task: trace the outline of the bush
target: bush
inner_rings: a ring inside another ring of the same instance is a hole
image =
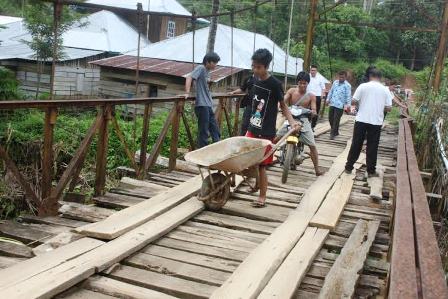
[[[15,77],[13,72],[3,67],[0,67],[0,100],[13,100],[17,99],[22,98],[22,97],[18,90],[18,82]]]

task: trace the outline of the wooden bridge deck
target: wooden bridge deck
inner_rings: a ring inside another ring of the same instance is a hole
[[[259,209],[250,208],[250,202],[257,197],[243,184],[234,191],[230,200],[220,212],[202,211],[176,227],[141,249],[124,256],[116,263],[99,273],[93,272],[79,280],[45,294],[43,298],[55,295],[59,298],[168,298],[208,298],[224,283],[247,257],[286,220],[291,211],[296,209],[309,188],[316,180],[310,159],[306,159],[297,171],[292,171],[286,185],[280,184],[281,169],[277,164],[268,169],[270,186],[268,192],[267,208]],[[382,133],[379,151],[379,162],[385,169],[382,200],[376,201],[370,198],[365,176],[365,165],[356,171],[356,175],[349,199],[334,230],[330,232],[312,258],[293,298],[317,298],[322,289],[326,277],[351,235],[359,219],[381,221],[356,285],[355,297],[362,298],[377,296],[386,297],[389,268],[389,249],[391,237],[391,224],[394,201],[397,128],[386,126]],[[22,241],[30,246],[23,246],[0,242],[0,268],[17,267],[34,255],[29,248],[38,247],[44,253],[51,238],[87,224],[100,221],[122,209],[132,206],[146,200],[195,176],[192,172],[173,171],[169,172],[150,173],[147,185],[137,185],[136,181],[123,179],[118,187],[111,189],[103,196],[94,199],[94,204],[86,205],[74,202],[62,202],[59,217],[40,218],[28,216],[21,217],[21,222],[3,221],[0,225],[0,234]],[[343,152],[352,133],[353,119],[340,127],[341,135],[330,141],[328,132],[321,135],[316,139],[320,155],[320,165],[328,171],[336,157]],[[81,236],[70,232],[66,237]],[[73,241],[59,240],[64,244]],[[51,256],[52,250],[43,255]],[[16,298],[26,298],[18,294]],[[0,290],[2,280],[0,276]]]

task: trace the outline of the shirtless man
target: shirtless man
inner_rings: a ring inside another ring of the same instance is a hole
[[[285,95],[284,98],[285,103],[289,106],[295,105],[303,107],[311,110],[312,116],[316,116],[316,96],[312,93],[307,93],[307,87],[310,81],[310,76],[308,73],[301,71],[297,76],[297,88],[290,88]],[[303,122],[301,132],[301,140],[304,144],[309,146],[310,150],[310,156],[314,165],[316,177],[322,175],[324,172],[319,169],[318,153],[316,145],[314,138],[314,134],[309,119],[305,117],[300,120]],[[287,133],[286,125],[277,132],[277,138],[279,138]]]

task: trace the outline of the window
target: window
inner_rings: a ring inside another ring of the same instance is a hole
[[[176,28],[175,30],[176,25],[174,21],[168,21],[167,32],[167,38],[171,38],[175,37],[175,36]]]

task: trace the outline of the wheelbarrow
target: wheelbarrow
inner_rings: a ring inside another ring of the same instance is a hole
[[[190,152],[185,155],[185,160],[198,166],[203,182],[197,199],[204,202],[207,209],[214,211],[220,210],[226,203],[230,196],[230,187],[234,184],[236,175],[240,175],[247,184],[255,191],[258,189],[258,168],[259,164],[275,152],[281,145],[295,130],[293,128],[274,145],[268,140],[244,137],[232,137]],[[252,186],[249,181],[250,178],[256,178],[255,186]],[[267,151],[270,145],[271,149]]]

